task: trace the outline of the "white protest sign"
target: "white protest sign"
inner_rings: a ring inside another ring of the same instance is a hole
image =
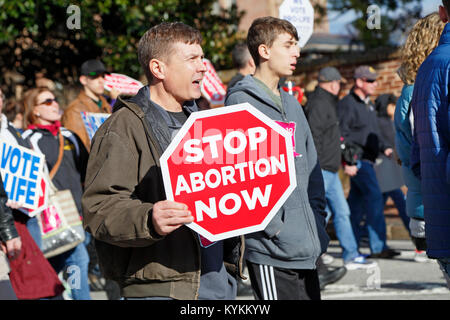
[[[32,150],[17,145],[13,145],[3,141],[0,144],[0,170],[5,190],[9,199],[21,203],[24,208],[31,209],[36,209],[39,207],[40,190],[40,185],[42,177],[42,172],[45,159],[43,155],[37,153]]]
[[[92,140],[92,139],[94,135],[97,130],[110,115],[111,114],[103,113],[99,113],[81,112],[81,116],[86,129],[90,140]]]
[[[44,176],[43,176],[38,186],[39,195],[37,203],[37,208],[35,209],[29,209],[21,208],[17,209],[24,213],[31,217],[33,217],[48,207],[48,187],[49,183],[46,180]]]
[[[135,95],[143,85],[141,82],[130,77],[129,76],[117,73],[105,74],[105,89],[110,90],[114,87],[116,89],[120,92],[126,94],[130,94]]]
[[[296,27],[299,38],[299,46],[304,47],[311,36],[313,32],[314,22],[314,10],[309,0],[285,0],[279,8],[279,18],[287,20],[293,24]]]

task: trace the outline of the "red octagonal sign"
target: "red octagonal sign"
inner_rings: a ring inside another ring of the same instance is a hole
[[[194,222],[186,225],[212,242],[235,236],[263,230],[281,207],[296,186],[293,143],[292,134],[248,103],[235,105],[193,113],[182,127],[160,159],[167,199],[187,204],[194,217]]]

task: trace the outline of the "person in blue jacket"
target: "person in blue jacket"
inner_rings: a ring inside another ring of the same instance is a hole
[[[419,67],[425,59],[438,44],[440,37],[445,25],[441,21],[438,13],[434,12],[419,20],[412,28],[402,49],[402,62],[398,74],[404,83],[402,91],[396,105],[394,116],[396,150],[402,170],[404,180],[407,187],[406,206],[407,215],[411,218],[409,224],[411,237],[416,247],[415,261],[423,261],[427,260],[426,254],[425,229],[425,225],[420,181],[413,173],[410,167],[410,157],[412,141],[413,115],[411,111],[410,104],[414,88],[414,83]]]
[[[450,289],[450,122],[449,97],[450,75],[450,25],[446,24],[442,33],[439,44],[420,66],[416,78],[411,104],[414,117],[413,142],[411,153],[411,166],[416,176],[420,177],[421,183],[422,197],[424,208],[425,232],[427,247],[427,255],[431,258],[437,259],[446,278],[447,283]],[[447,23],[450,16],[450,0],[443,0],[443,6],[439,6],[439,12],[442,22]]]

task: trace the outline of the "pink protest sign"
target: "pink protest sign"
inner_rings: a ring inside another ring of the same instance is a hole
[[[290,134],[292,139],[292,144],[294,152],[294,156],[296,157],[301,156],[300,154],[295,151],[295,139],[296,123],[294,122],[289,122],[289,123],[278,121],[274,121],[277,123],[282,127],[287,130]]]

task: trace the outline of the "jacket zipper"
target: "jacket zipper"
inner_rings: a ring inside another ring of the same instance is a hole
[[[198,284],[194,298],[196,300],[198,300],[199,290],[200,280],[201,266],[201,257],[200,246],[198,243],[197,237],[194,235],[194,231],[191,230],[192,234],[195,239],[196,247],[197,247],[198,259],[199,271],[197,272],[198,280]],[[157,160],[158,165],[160,168],[159,158],[160,158],[162,154],[160,152],[160,147],[156,140],[148,129],[147,124],[145,120],[141,118],[142,123],[143,122],[145,130],[146,130],[147,137],[149,138],[150,142],[156,146],[158,159]]]

